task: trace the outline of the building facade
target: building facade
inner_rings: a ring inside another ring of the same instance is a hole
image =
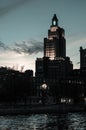
[[[58,26],[58,20],[56,15],[55,13],[52,19],[52,25],[51,25],[49,30],[48,31],[48,38],[44,38],[44,57],[49,57],[51,59],[56,59],[57,57],[61,57],[65,58],[66,56],[66,46],[65,33],[64,29]]]
[[[71,62],[69,57],[64,58],[66,59],[62,58],[55,59],[53,60],[49,59],[49,57],[44,57],[42,58],[37,58],[36,63],[36,77],[40,77],[46,79],[60,79],[61,77],[61,79],[66,77],[66,75],[67,77],[69,73],[73,70],[73,66],[72,62]]]
[[[82,70],[86,70],[86,49],[83,49],[81,46],[80,49],[80,69]]]
[[[52,19],[52,25],[51,25],[49,30],[48,31],[48,38],[44,38],[44,57],[42,58],[37,58],[36,63],[36,77],[41,77],[45,79],[56,79],[63,78],[67,75],[68,75],[69,72],[73,70],[73,66],[72,62],[71,62],[69,57],[66,57],[66,46],[65,33],[64,29],[58,26],[58,19],[55,13]]]

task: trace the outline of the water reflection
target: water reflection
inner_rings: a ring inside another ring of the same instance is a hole
[[[0,130],[85,130],[86,128],[86,113],[66,113],[64,114],[38,114],[34,115],[20,116],[21,115],[17,116],[0,116]]]

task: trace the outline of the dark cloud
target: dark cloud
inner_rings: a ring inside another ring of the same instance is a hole
[[[15,1],[11,0],[4,0],[4,4],[0,5],[0,16],[4,15],[9,12],[13,10],[17,7],[25,3],[26,2],[30,1],[28,0],[13,0]],[[2,1],[3,0],[1,0],[1,1]]]
[[[10,46],[10,47],[5,45],[4,43],[0,41],[0,50],[4,49],[3,50],[13,51],[19,54],[25,53],[26,54],[30,54],[28,55],[35,54],[41,52],[43,52],[43,43],[35,40],[30,40],[32,41],[26,41],[28,42],[24,41],[21,43],[16,43],[12,46]]]
[[[11,49],[7,46],[1,41],[0,42],[0,49],[6,50],[10,50]]]
[[[21,44],[17,43],[15,43],[15,45],[13,49],[13,51],[17,52],[18,53],[22,53],[31,54],[35,53],[34,54],[41,52],[43,52],[43,43],[35,40],[33,40],[31,41],[26,42],[24,40]]]

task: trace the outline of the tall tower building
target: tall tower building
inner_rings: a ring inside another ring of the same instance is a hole
[[[66,57],[66,46],[65,33],[64,29],[58,26],[58,19],[55,13],[52,19],[52,25],[51,25],[49,30],[48,31],[48,38],[44,38],[44,57],[42,58],[37,58],[36,63],[36,77],[37,77],[41,78],[42,76],[45,80],[48,79],[58,79],[63,78],[68,75],[69,72],[73,70],[73,66],[72,62],[71,62],[69,57]]]
[[[64,29],[59,27],[58,24],[58,19],[55,13],[52,19],[52,25],[51,25],[49,30],[48,31],[48,38],[44,38],[44,57],[49,57],[49,59],[53,59],[51,60],[58,58],[58,57],[65,58],[66,56],[66,41],[64,35],[65,37],[65,33]]]

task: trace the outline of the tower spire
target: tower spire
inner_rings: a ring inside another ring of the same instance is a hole
[[[54,14],[52,20],[52,26],[58,26],[58,19],[56,15],[57,14]]]

